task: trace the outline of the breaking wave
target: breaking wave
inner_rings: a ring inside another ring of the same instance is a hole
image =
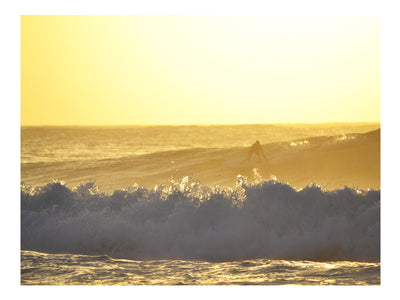
[[[236,186],[229,188],[203,185],[186,177],[167,186],[159,186],[149,189],[137,185],[107,193],[100,193],[93,182],[82,183],[74,188],[68,188],[64,183],[55,181],[44,186],[33,188],[21,185],[21,249],[54,253],[103,254],[119,258],[142,259],[174,259],[223,261],[256,258],[285,259],[380,261],[380,190],[361,191],[347,187],[333,191],[326,191],[315,185],[299,190],[275,180],[256,180],[250,183],[243,176],[238,176]]]

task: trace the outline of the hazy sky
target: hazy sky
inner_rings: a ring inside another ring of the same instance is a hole
[[[144,124],[198,124],[347,122],[360,121],[380,121],[380,32],[379,17],[367,16],[288,16],[284,17],[260,16],[21,16],[21,125],[73,125]]]

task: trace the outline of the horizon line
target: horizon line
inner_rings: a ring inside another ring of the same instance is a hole
[[[340,124],[381,124],[381,121],[347,121],[349,122],[341,121],[336,121],[332,122],[287,122],[265,123],[227,123],[219,124],[215,123],[205,124],[101,124],[40,124],[30,124],[26,125],[20,124],[20,127],[127,127],[131,126],[142,127],[171,126],[231,126],[266,125],[317,125]]]

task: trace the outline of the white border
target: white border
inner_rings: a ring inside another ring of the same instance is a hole
[[[399,251],[397,230],[399,226],[399,200],[397,186],[397,175],[395,171],[399,170],[398,147],[397,139],[398,134],[396,121],[400,112],[397,102],[400,98],[398,89],[400,64],[399,56],[400,50],[398,35],[399,22],[398,11],[394,1],[354,1],[348,0],[320,1],[219,1],[215,0],[197,1],[182,0],[168,1],[157,0],[139,1],[85,1],[81,0],[61,1],[48,0],[32,1],[3,1],[0,8],[1,51],[0,60],[2,66],[0,72],[1,91],[2,169],[1,175],[2,191],[2,203],[1,232],[2,240],[1,253],[5,265],[1,273],[1,282],[4,295],[10,295],[14,298],[24,297],[49,299],[55,297],[65,299],[72,296],[109,299],[121,296],[135,297],[190,298],[199,299],[212,296],[216,298],[222,297],[249,298],[254,296],[288,298],[308,297],[306,299],[336,299],[340,297],[350,298],[377,299],[388,293],[398,294],[394,289],[397,285],[398,255]],[[19,50],[20,18],[21,14],[148,14],[313,14],[365,14],[381,16],[381,75],[382,177],[382,274],[380,287],[215,287],[165,287],[161,288],[137,287],[100,287],[96,288],[74,287],[20,287],[19,244],[19,207],[20,103],[20,90],[19,83],[20,73]]]

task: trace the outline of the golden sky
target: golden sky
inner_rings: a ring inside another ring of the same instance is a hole
[[[21,16],[21,125],[107,125],[130,124],[225,124],[248,123],[292,123],[380,121],[380,17],[370,16]]]

